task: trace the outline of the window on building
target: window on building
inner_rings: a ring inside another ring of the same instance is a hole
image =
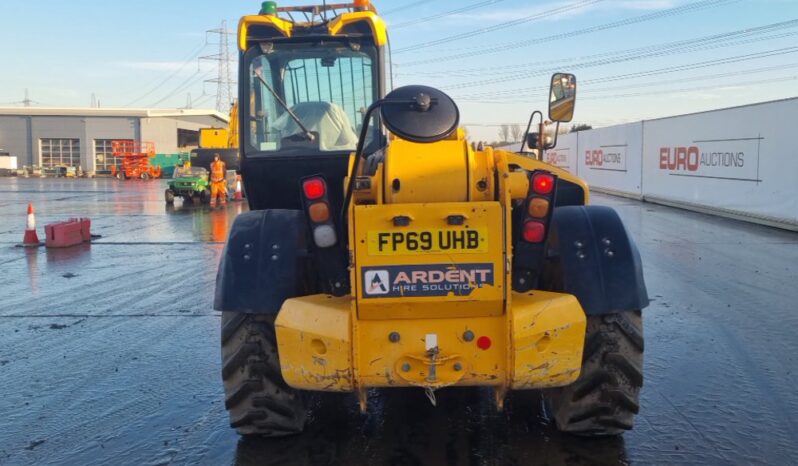
[[[40,142],[42,161],[42,166],[48,168],[60,166],[67,166],[76,167],[80,166],[80,139],[64,139],[42,138]]]
[[[95,169],[98,172],[110,172],[112,166],[116,165],[118,167],[121,163],[119,158],[113,156],[112,141],[121,141],[132,142],[132,140],[118,139],[95,139],[94,144],[96,164]]]

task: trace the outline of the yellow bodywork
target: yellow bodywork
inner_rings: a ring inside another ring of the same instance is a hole
[[[539,291],[526,294],[512,293],[513,305],[506,314],[489,317],[426,318],[424,308],[419,309],[417,318],[359,320],[352,297],[335,298],[324,295],[315,295],[286,300],[276,320],[278,349],[283,377],[290,386],[307,390],[352,391],[358,388],[412,386],[439,388],[452,385],[483,386],[517,389],[545,388],[566,385],[575,381],[579,374],[585,330],[585,316],[576,299],[571,295]],[[486,336],[491,339],[491,347],[484,350],[477,347],[475,341],[464,341],[463,334],[470,330],[475,337]],[[425,336],[436,334],[439,352],[433,362],[425,345]],[[394,331],[400,336],[397,342],[388,341]],[[430,369],[435,365],[435,378],[430,379]]]
[[[363,408],[368,387],[416,386],[432,389],[455,385],[495,387],[499,404],[507,390],[562,386],[576,381],[581,367],[586,317],[575,296],[541,291],[520,294],[511,290],[513,202],[526,199],[529,189],[528,172],[539,168],[582,187],[587,202],[587,187],[581,180],[558,168],[526,156],[491,149],[476,150],[467,142],[464,130],[458,129],[444,139],[430,144],[413,143],[391,135],[383,158],[370,173],[352,173],[354,158],[350,157],[350,176],[358,176],[345,227],[349,246],[351,295],[343,297],[313,295],[286,300],[275,321],[277,342],[282,375],[289,385],[303,390],[358,391]],[[276,15],[244,16],[239,23],[239,49],[244,52],[257,43],[274,38],[294,38],[326,28],[330,37],[369,32],[376,46],[388,46],[387,27],[371,6],[361,6],[320,25],[289,21]]]
[[[416,386],[433,389],[449,386],[493,386],[499,399],[509,389],[547,388],[570,384],[579,377],[587,318],[573,295],[541,291],[519,293],[511,291],[511,202],[527,197],[529,186],[526,170],[544,169],[586,188],[577,177],[529,157],[491,149],[473,151],[461,129],[448,139],[430,144],[417,144],[392,137],[383,161],[372,174],[360,174],[360,179],[370,178],[354,194],[348,224],[351,264],[352,295],[338,298],[319,294],[286,300],[275,322],[283,378],[293,387],[310,390],[365,392],[368,387]],[[454,249],[446,239],[464,238]],[[483,336],[491,342],[486,349]]]
[[[238,46],[241,51],[246,51],[250,45],[250,38],[257,40],[261,37],[252,37],[251,30],[258,28],[271,30],[271,36],[277,35],[288,38],[293,37],[297,30],[306,26],[302,23],[294,23],[275,15],[249,15],[241,18],[238,28]],[[383,46],[388,43],[387,28],[385,22],[372,10],[342,13],[327,24],[328,34],[332,36],[342,35],[347,27],[362,22],[369,26],[376,46]]]
[[[228,148],[230,139],[229,130],[225,128],[201,128],[199,135],[199,147],[202,148],[219,149]]]
[[[238,103],[236,99],[231,107],[229,117],[229,123],[228,128],[201,128],[199,134],[199,147],[205,149],[222,149],[239,148],[238,127]]]

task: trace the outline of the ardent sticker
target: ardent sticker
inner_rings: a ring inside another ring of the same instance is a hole
[[[494,269],[492,263],[474,263],[466,264],[404,265],[400,266],[366,267],[362,268],[362,294],[364,298],[410,297],[446,296],[450,294],[457,296],[468,296],[475,289],[494,285]]]

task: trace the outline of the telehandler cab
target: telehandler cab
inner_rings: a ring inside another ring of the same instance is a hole
[[[217,274],[215,309],[222,311],[222,373],[231,426],[244,435],[282,436],[302,432],[306,417],[304,391],[355,392],[364,411],[369,388],[420,387],[434,400],[434,390],[449,386],[486,386],[494,389],[497,408],[501,410],[508,390],[542,389],[548,413],[560,430],[582,435],[615,435],[632,428],[642,384],[643,333],[640,310],[648,304],[639,255],[617,214],[610,208],[588,206],[588,186],[572,174],[530,156],[486,148],[474,151],[459,127],[459,109],[444,92],[424,86],[407,86],[392,90],[386,25],[366,0],[350,4],[281,8],[266,1],[259,15],[242,17],[239,27],[240,69],[239,80],[241,169],[251,210],[235,219]],[[576,94],[576,77],[560,73],[554,75],[548,117],[557,122],[571,120]]]

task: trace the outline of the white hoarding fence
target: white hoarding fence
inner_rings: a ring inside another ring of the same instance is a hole
[[[649,121],[644,121],[643,176],[643,195],[649,200],[668,203],[725,214],[780,226],[798,226],[798,152],[793,138],[794,122],[798,120],[798,99],[786,100]]]
[[[577,139],[563,138],[557,148],[547,153],[548,160],[555,164],[572,166],[570,160],[576,154],[576,174],[584,179],[593,189],[780,227],[798,231],[798,146],[793,139],[794,122],[798,121],[798,98],[784,100],[628,124],[579,132]]]
[[[643,135],[643,123],[632,123],[623,125],[587,131],[578,132],[578,147],[579,151],[578,174],[592,187],[608,190],[638,198],[642,197],[642,162],[641,158]]]
[[[566,170],[574,174],[577,174],[577,166],[578,142],[577,133],[569,133],[558,136],[557,145],[554,149],[547,150],[543,160],[550,164]]]

